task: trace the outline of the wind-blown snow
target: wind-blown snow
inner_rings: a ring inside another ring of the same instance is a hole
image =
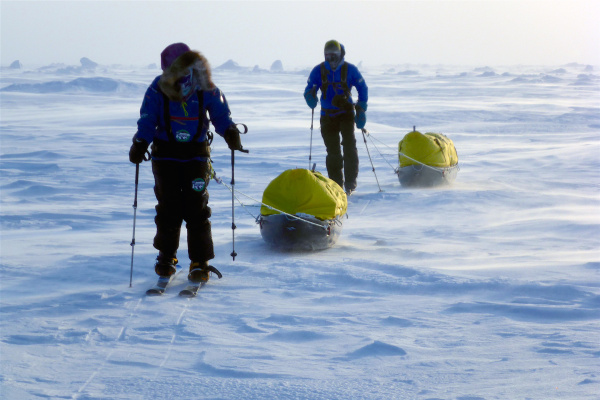
[[[235,188],[245,208],[236,203],[235,262],[229,255],[232,250],[231,192],[214,181],[210,184],[213,232],[217,256],[212,263],[225,275],[221,281],[214,276],[196,299],[181,299],[176,294],[185,284],[184,272],[162,298],[146,298],[143,292],[157,280],[153,270],[154,198],[150,164],[141,165],[133,281],[129,289],[135,169],[127,155],[145,88],[160,71],[154,68],[97,67],[94,73],[64,66],[1,70],[1,265],[0,397],[7,399],[69,398],[80,399],[164,399],[183,398],[230,399],[598,399],[600,385],[600,78],[594,68],[582,65],[484,68],[408,65],[363,68],[370,92],[366,142],[375,167],[376,181],[361,133],[356,133],[361,165],[358,191],[351,197],[341,238],[332,249],[311,253],[280,252],[265,245],[254,219],[260,208],[250,197],[259,200],[266,185],[286,168],[309,167],[309,153],[324,173],[325,153],[315,116],[311,149],[311,114],[302,97],[308,71],[256,72],[232,62],[214,72],[214,81],[226,93],[235,121],[246,123],[250,132],[241,139],[251,153],[236,155]],[[394,172],[398,142],[415,124],[418,130],[444,133],[456,143],[461,169],[453,186],[433,189],[402,189]],[[230,151],[218,136],[212,150],[215,172],[227,184],[231,178]],[[188,264],[184,232],[178,259],[185,268]]]

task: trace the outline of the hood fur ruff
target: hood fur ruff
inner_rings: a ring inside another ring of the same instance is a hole
[[[181,92],[181,87],[176,81],[188,74],[189,67],[192,67],[194,84],[201,90],[213,90],[215,86],[211,78],[211,71],[210,66],[206,58],[200,53],[196,51],[188,51],[180,56],[167,68],[163,72],[158,82],[161,91],[172,101],[183,101],[184,97]]]

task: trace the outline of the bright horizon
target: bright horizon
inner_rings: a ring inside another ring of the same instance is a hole
[[[204,54],[214,67],[232,59],[241,65],[267,68],[276,60],[282,60],[284,68],[311,66],[321,61],[323,44],[333,37],[346,46],[348,62],[372,65],[400,64],[515,65],[557,65],[573,63],[600,65],[600,1],[589,0],[457,1],[438,1],[217,1],[168,2],[100,1],[1,1],[1,66],[7,66],[17,59],[25,66],[59,63],[77,65],[84,56],[100,64],[146,65],[159,62],[159,53],[170,43],[182,41]]]

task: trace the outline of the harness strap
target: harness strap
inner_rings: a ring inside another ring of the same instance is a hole
[[[190,140],[192,141],[196,140],[201,134],[202,130],[205,121],[206,111],[204,108],[204,102],[203,93],[205,93],[201,90],[197,92],[198,101],[199,105],[198,122],[197,131],[193,138]]]
[[[322,109],[322,113],[326,116],[331,117],[335,117],[346,113],[346,110],[338,110],[340,109],[334,110],[326,109]]]
[[[170,142],[175,142],[175,139],[172,131],[170,113],[169,107],[169,103],[170,101],[166,95],[159,89],[160,93],[162,94],[163,100],[163,117],[165,125],[165,129]]]

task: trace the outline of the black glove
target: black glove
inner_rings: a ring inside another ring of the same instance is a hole
[[[145,160],[145,155],[148,149],[149,143],[143,139],[134,136],[132,145],[130,149],[129,156],[130,161],[135,164],[139,164]]]
[[[240,136],[240,132],[235,125],[231,125],[224,133],[224,139],[228,145],[229,149],[234,150],[242,151],[243,149],[241,142]]]

